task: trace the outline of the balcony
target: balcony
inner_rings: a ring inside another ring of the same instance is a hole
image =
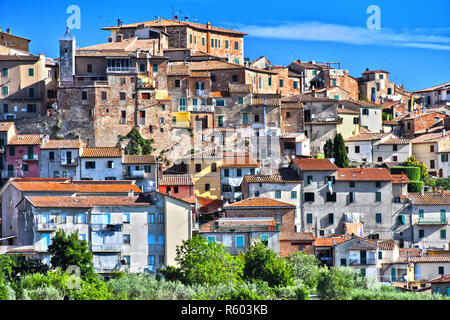
[[[419,218],[419,220],[415,223],[418,225],[444,225],[448,224],[448,220],[446,217],[445,219],[441,218]]]
[[[75,166],[77,165],[77,161],[74,159],[66,159],[64,162],[62,159],[61,164],[61,166]]]
[[[137,68],[135,67],[107,67],[107,73],[137,73]]]
[[[349,264],[350,266],[354,266],[371,265],[375,265],[377,264],[377,260],[375,259],[350,259]]]
[[[36,226],[36,230],[39,231],[52,231],[56,230],[57,226],[58,225],[54,222],[50,222],[46,223],[38,223]]]
[[[122,244],[116,243],[112,243],[110,244],[101,244],[97,245],[93,244],[91,246],[91,251],[94,252],[121,252],[122,250]]]
[[[3,171],[2,172],[2,178],[7,179],[9,178],[22,177],[24,176],[24,174],[22,170],[18,170],[10,171],[5,170]]]
[[[189,128],[190,126],[190,122],[173,122],[173,127],[178,128]]]
[[[207,112],[214,112],[215,108],[213,105],[204,105],[198,106],[198,105],[196,106],[188,106],[187,111]]]
[[[92,223],[91,226],[92,231],[98,231],[102,230],[111,231],[121,231],[123,226],[123,224],[108,224],[96,223],[98,224]]]
[[[144,170],[133,170],[129,172],[127,172],[123,175],[127,178],[144,178],[145,172]]]
[[[32,154],[26,154],[28,155],[23,155],[23,160],[30,161],[38,161],[38,155],[36,154],[30,155]]]
[[[213,231],[218,232],[240,232],[244,231],[257,232],[263,232],[268,231],[273,232],[277,232],[279,231],[279,227],[278,225],[272,226],[274,225],[223,225],[217,226],[216,224]]]

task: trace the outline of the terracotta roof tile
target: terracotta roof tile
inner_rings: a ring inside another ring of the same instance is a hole
[[[0,132],[6,132],[12,127],[10,126],[14,126],[14,122],[0,122]]]
[[[19,190],[23,192],[39,192],[43,191],[77,193],[126,193],[132,190],[137,193],[142,192],[139,187],[129,181],[128,183],[121,181],[114,181],[116,183],[109,183],[113,181],[90,181],[87,183],[80,181],[69,182],[71,181],[66,179],[65,180],[61,179],[57,181],[30,181],[19,179],[14,179],[11,183]]]
[[[107,197],[83,197],[75,196],[77,197],[65,196],[29,196],[25,197],[34,207],[57,208],[89,208],[97,206],[134,206],[132,205],[146,206],[150,205],[149,200],[139,196],[129,197],[105,196]]]
[[[386,140],[379,143],[376,144],[378,145],[405,145],[410,144],[410,140],[409,139],[399,138],[390,138]]]
[[[180,185],[187,186],[193,186],[194,184],[193,180],[191,175],[185,174],[163,174],[157,183],[161,186],[176,186]]]
[[[342,108],[337,108],[337,113],[344,114],[354,114],[359,115],[359,112],[354,110]]]
[[[450,132],[447,132],[444,136],[442,132],[437,132],[439,133],[434,133],[426,134],[422,135],[411,140],[411,143],[415,144],[422,143],[431,143],[436,142],[440,140],[445,138],[449,138],[450,134]]]
[[[263,197],[251,197],[238,202],[233,203],[228,205],[223,208],[226,209],[231,209],[252,208],[295,208],[295,205],[276,200]]]
[[[40,134],[27,134],[23,135],[17,135],[13,136],[8,144],[9,145],[40,145],[44,136]]]
[[[423,256],[409,257],[409,262],[413,262],[417,263],[422,262],[450,262],[450,255],[442,255],[440,256]]]
[[[341,243],[352,237],[348,235],[347,235],[343,236],[336,237],[322,238],[316,238],[315,241],[314,246],[317,247],[333,247],[333,241],[335,245],[336,244]]]
[[[280,241],[303,241],[314,242],[315,240],[313,233],[309,232],[281,232],[280,235]]]
[[[259,167],[260,165],[255,159],[248,157],[225,157],[223,161],[222,162],[221,167],[227,168],[240,167]]]
[[[244,180],[245,180],[249,183],[290,183],[297,184],[302,183],[301,179],[295,171],[289,168],[280,168],[276,174],[270,175],[248,175],[244,176]]]
[[[338,170],[338,167],[328,159],[306,159],[296,158],[292,161],[303,171],[334,171]]]
[[[434,192],[430,193],[424,193],[423,195],[420,193],[409,193],[408,196],[413,205],[450,205],[450,193],[448,192]]]
[[[449,283],[450,281],[450,274],[446,274],[448,275],[442,275],[441,277],[437,278],[434,279],[429,282],[434,283]]]
[[[370,141],[379,140],[391,134],[392,133],[360,133],[360,134],[353,136],[349,138],[345,139],[345,142],[358,141]]]
[[[339,168],[338,170],[336,179],[339,181],[393,181],[393,179],[389,172],[386,168]]]
[[[44,144],[41,148],[42,149],[78,149],[82,146],[82,142],[81,140],[77,140],[71,139],[73,140],[50,140]]]
[[[381,250],[387,251],[391,251],[395,249],[396,245],[396,244],[395,240],[391,239],[387,240],[382,240],[378,241],[378,248]]]
[[[156,164],[156,160],[155,156],[151,155],[124,155],[123,158],[122,164]]]
[[[391,174],[391,176],[393,179],[392,183],[395,184],[410,183],[410,181],[407,176],[403,173],[401,174]]]
[[[123,151],[121,148],[109,147],[93,147],[91,148],[85,148],[81,156],[83,158],[118,158],[124,156]]]

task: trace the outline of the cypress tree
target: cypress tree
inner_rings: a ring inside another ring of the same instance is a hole
[[[345,146],[344,140],[341,134],[339,132],[335,137],[333,145],[334,147],[334,152],[333,152],[335,160],[336,160],[335,163],[338,167],[343,168],[347,168],[349,164],[347,153]]]

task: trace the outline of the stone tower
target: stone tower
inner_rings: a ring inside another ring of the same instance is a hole
[[[60,40],[60,82],[73,82],[73,77],[75,73],[75,60],[76,46],[75,37],[70,34],[68,26],[64,38]]]

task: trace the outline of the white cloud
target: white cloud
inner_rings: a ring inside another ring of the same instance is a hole
[[[447,28],[438,30],[434,29],[429,30],[421,29],[408,29],[396,30],[384,28],[378,29],[370,29],[363,27],[357,27],[319,22],[305,22],[303,23],[288,23],[275,26],[262,26],[252,25],[244,26],[239,30],[249,34],[250,37],[272,38],[290,40],[318,41],[335,42],[359,45],[370,45],[395,46],[432,49],[435,50],[446,50],[450,51],[450,36],[442,35],[448,32]]]

